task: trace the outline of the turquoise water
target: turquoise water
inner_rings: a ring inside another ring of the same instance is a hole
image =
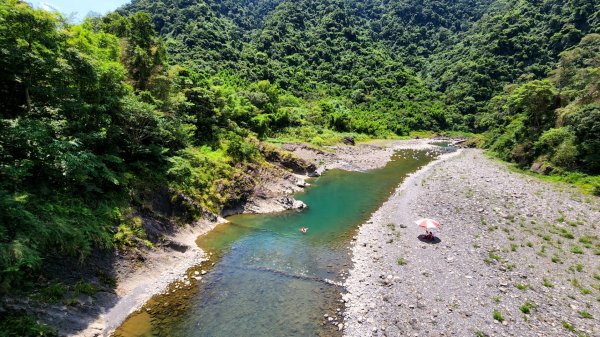
[[[349,245],[358,225],[364,222],[390,195],[406,176],[432,160],[435,155],[420,151],[407,151],[399,152],[385,168],[364,172],[329,171],[321,177],[310,180],[311,186],[294,197],[308,204],[308,209],[265,215],[241,215],[228,218],[231,223],[220,225],[208,234],[199,238],[198,245],[205,250],[214,254],[214,264],[199,285],[176,300],[165,297],[156,301],[148,310],[131,317],[116,334],[120,336],[327,336],[338,335],[336,326],[324,323],[323,314],[333,315],[340,306],[343,278],[351,263]],[[168,301],[177,302],[176,309],[158,310],[160,303]],[[300,233],[300,227],[308,227],[308,233]]]

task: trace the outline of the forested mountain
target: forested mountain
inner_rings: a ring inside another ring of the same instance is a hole
[[[402,56],[406,64],[415,67],[422,67],[430,55],[435,54],[449,48],[460,41],[459,34],[466,31],[481,18],[493,2],[489,0],[427,1],[406,0],[400,1],[378,0],[370,1],[354,1],[348,2],[355,14],[365,19],[368,25],[366,28],[374,39],[384,41],[390,46],[392,51]]]
[[[204,39],[196,36],[199,31],[217,41],[229,30],[217,28],[220,22],[232,23],[237,33],[231,42],[242,42],[234,53],[225,42],[218,48],[210,48],[210,52],[220,53],[219,62],[212,67],[213,71],[229,67],[228,61],[236,59],[237,63],[231,67],[252,80],[268,79],[286,89],[306,89],[314,91],[319,83],[327,87],[337,83],[349,93],[379,77],[395,77],[391,72],[406,67],[426,81],[429,87],[443,94],[451,116],[455,108],[465,119],[457,124],[475,128],[474,117],[489,99],[507,84],[546,77],[556,64],[560,52],[574,46],[587,34],[600,31],[599,4],[593,1],[563,1],[555,0],[533,1],[502,0],[490,1],[383,1],[379,0],[357,1],[350,0],[261,2],[229,1],[217,4],[201,1],[188,4],[168,0],[164,1],[136,1],[123,9],[122,14],[142,10],[151,13],[157,26],[163,27],[165,13],[155,8],[178,8],[170,11],[187,14],[183,22],[172,16],[171,25],[184,26],[188,19],[201,25],[210,22],[213,26],[176,32],[169,28],[164,36],[195,41],[188,48],[205,45]],[[204,59],[192,56],[180,58],[190,52],[174,43],[170,50],[176,61]],[[195,7],[209,8],[218,20],[203,14],[197,21],[192,13]],[[397,87],[397,82],[375,84],[389,91]]]
[[[446,93],[446,102],[457,106],[463,114],[472,115],[479,112],[483,104],[507,84],[546,77],[555,66],[560,52],[576,45],[587,34],[600,32],[600,4],[596,1],[571,1],[545,0],[543,1],[499,1],[477,22],[462,36],[458,44],[432,57],[425,75],[434,88]]]
[[[114,12],[73,26],[58,14],[32,8],[19,0],[0,0],[0,251],[0,294],[12,291],[37,274],[49,254],[74,255],[83,260],[97,248],[128,249],[149,246],[139,214],[152,217],[152,208],[144,197],[162,189],[183,209],[174,222],[189,222],[208,212],[216,213],[245,199],[256,182],[253,172],[267,166],[265,159],[273,149],[260,142],[271,137],[309,142],[318,146],[338,141],[344,133],[382,137],[409,135],[409,131],[467,131],[484,133],[485,144],[504,159],[545,172],[588,174],[600,173],[600,60],[600,2],[587,0],[215,0],[135,0]]]

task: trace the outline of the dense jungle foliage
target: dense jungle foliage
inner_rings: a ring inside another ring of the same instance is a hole
[[[557,68],[552,71],[547,79],[530,81],[523,84],[507,87],[504,93],[493,98],[478,117],[479,125],[489,130],[488,140],[491,150],[496,152],[503,159],[515,162],[521,166],[528,167],[535,163],[535,170],[547,173],[554,171],[578,171],[598,174],[600,170],[600,34],[589,34],[583,38],[577,46],[561,53]]]
[[[58,14],[35,9],[20,0],[0,0],[0,292],[6,293],[33,281],[46,256],[68,254],[84,259],[95,250],[153,245],[145,237],[140,217],[148,202],[144,196],[158,186],[167,186],[171,197],[185,208],[180,221],[189,221],[208,211],[216,213],[242,200],[256,182],[252,172],[265,164],[264,153],[275,150],[260,141],[273,138],[299,140],[322,146],[340,139],[342,133],[380,137],[403,136],[414,130],[484,132],[487,146],[502,158],[547,173],[599,174],[600,170],[600,2],[580,0],[397,0],[137,0],[106,16],[89,18],[80,24],[69,24]]]
[[[267,81],[252,83],[241,82],[237,77],[206,78],[181,66],[168,66],[163,42],[157,35],[149,16],[142,12],[115,19],[90,19],[79,25],[69,25],[57,14],[32,9],[29,5],[15,0],[0,3],[0,63],[3,69],[0,81],[2,115],[0,121],[0,290],[5,292],[29,282],[48,256],[66,254],[79,257],[82,261],[96,249],[115,248],[123,249],[151,244],[144,236],[140,215],[147,208],[146,191],[165,185],[185,210],[181,215],[181,222],[190,221],[207,211],[217,213],[229,204],[238,202],[254,184],[250,169],[264,163],[261,154],[272,150],[266,145],[259,146],[257,137],[285,120],[285,107],[296,105],[296,100]]]

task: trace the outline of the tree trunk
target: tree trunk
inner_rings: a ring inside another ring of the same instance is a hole
[[[31,99],[29,90],[29,86],[28,84],[25,88],[25,95],[27,108],[27,112],[30,112],[31,110]]]

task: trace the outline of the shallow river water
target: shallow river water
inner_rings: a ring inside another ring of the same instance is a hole
[[[384,168],[364,172],[328,171],[322,176],[309,181],[312,186],[294,196],[308,205],[305,210],[263,215],[241,215],[228,217],[229,223],[220,225],[196,242],[202,249],[212,254],[212,259],[204,266],[199,266],[188,271],[189,282],[181,282],[171,286],[168,293],[156,296],[140,311],[132,316],[115,332],[115,336],[131,337],[146,336],[322,336],[338,336],[337,326],[330,323],[325,324],[324,314],[335,315],[337,309],[344,310],[340,302],[343,279],[351,264],[350,242],[359,224],[363,223],[390,195],[406,176],[434,159],[436,154],[424,151],[404,150],[398,152]],[[300,227],[308,227],[306,234],[299,231]],[[208,271],[205,275],[199,274],[203,269]]]

